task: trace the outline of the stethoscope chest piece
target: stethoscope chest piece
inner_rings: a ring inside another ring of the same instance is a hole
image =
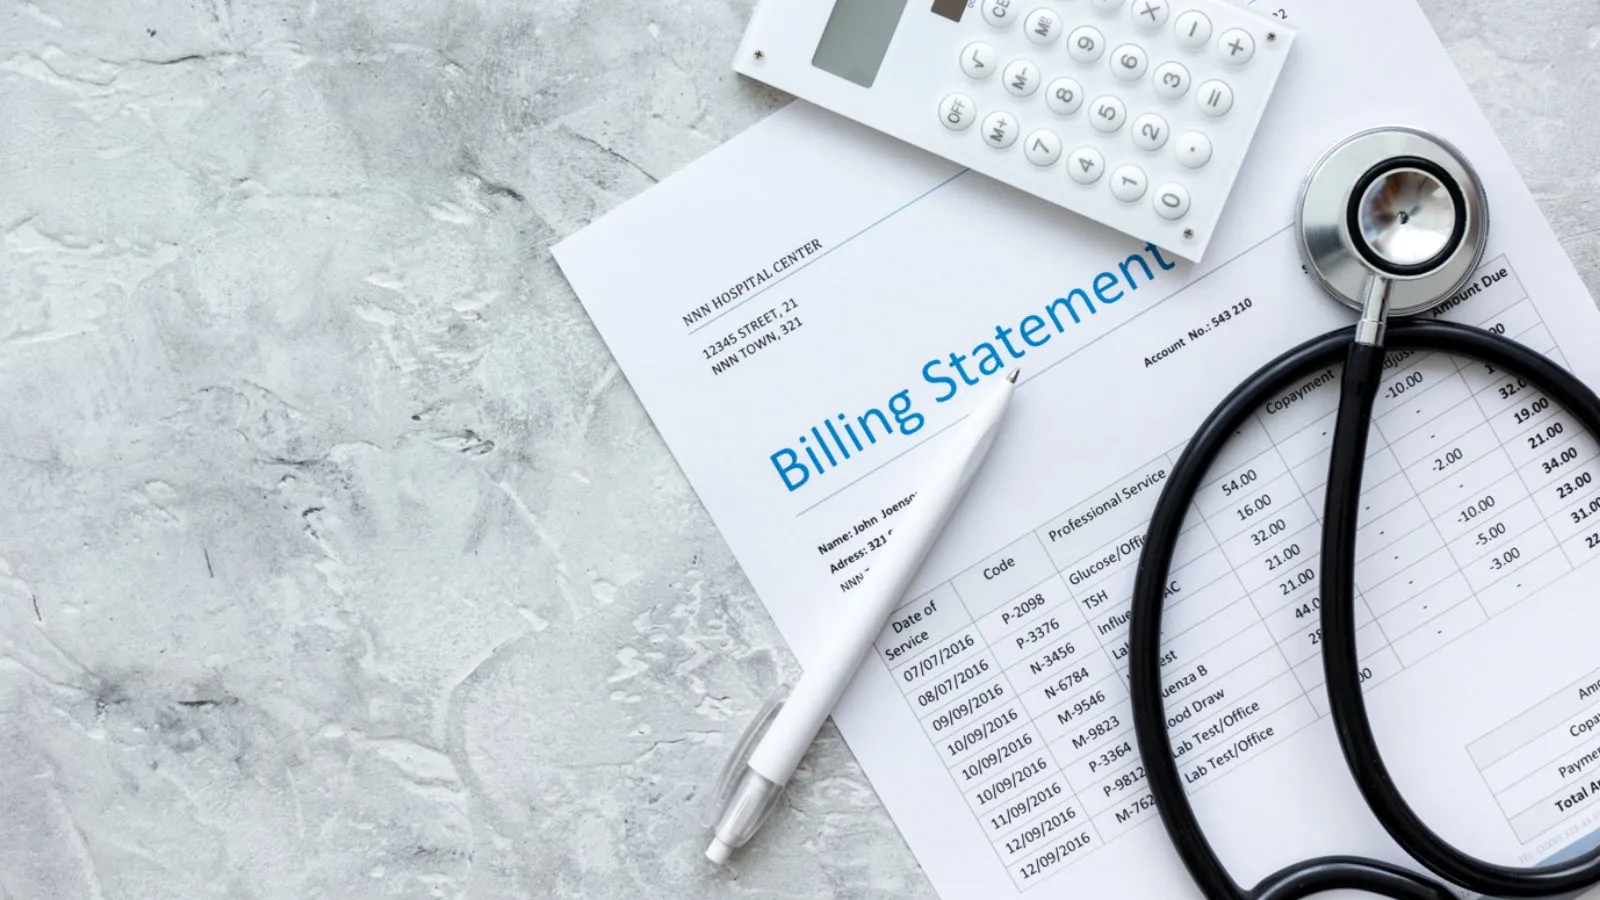
[[[1296,224],[1304,264],[1317,283],[1336,299],[1361,310],[1374,274],[1390,281],[1389,308],[1391,315],[1404,316],[1424,311],[1461,290],[1472,277],[1483,252],[1488,233],[1487,202],[1478,175],[1454,147],[1422,131],[1398,126],[1372,129],[1352,135],[1334,147],[1315,164],[1301,189]]]

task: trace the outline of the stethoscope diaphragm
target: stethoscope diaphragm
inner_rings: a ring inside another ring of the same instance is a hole
[[[1296,212],[1296,227],[1304,264],[1315,281],[1328,293],[1354,309],[1362,309],[1374,274],[1389,279],[1389,313],[1398,316],[1415,315],[1449,299],[1466,285],[1480,261],[1487,238],[1487,201],[1477,174],[1454,147],[1433,136],[1414,129],[1396,126],[1376,128],[1354,134],[1333,147],[1313,166],[1302,187]]]

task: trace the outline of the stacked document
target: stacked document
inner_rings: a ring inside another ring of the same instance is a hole
[[[555,248],[558,261],[802,666],[815,658],[965,414],[993,380],[1023,371],[1005,430],[972,488],[836,711],[834,720],[941,895],[949,899],[1198,897],[1154,810],[1131,729],[1126,669],[1130,590],[1150,512],[1192,429],[1236,384],[1292,345],[1355,320],[1303,271],[1291,222],[1300,182],[1317,157],[1349,133],[1388,123],[1422,128],[1454,142],[1482,173],[1493,217],[1482,270],[1440,315],[1509,335],[1600,385],[1600,314],[1420,11],[1405,0],[1285,1],[1298,42],[1204,264],[1194,265],[831,114],[797,102]],[[1424,821],[1467,851],[1508,864],[1528,865],[1592,847],[1600,831],[1600,665],[1591,635],[1600,632],[1600,444],[1517,376],[1448,355],[1395,353],[1375,413],[1357,570],[1359,646],[1370,712],[1391,773]],[[1318,616],[1320,520],[1339,370],[1284,385],[1234,439],[1191,509],[1168,590],[1163,666],[1172,745],[1208,836],[1242,884],[1314,854],[1367,854],[1416,867],[1376,824],[1347,774],[1323,693]]]

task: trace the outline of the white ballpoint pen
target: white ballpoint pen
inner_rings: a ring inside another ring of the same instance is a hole
[[[907,511],[907,516],[872,564],[852,603],[842,611],[825,654],[803,673],[793,692],[780,703],[774,698],[756,716],[729,758],[714,798],[714,835],[705,855],[716,864],[724,863],[757,832],[782,796],[786,784],[897,607],[987,455],[1011,401],[1021,371],[1013,370],[977,407]],[[763,724],[771,722],[746,759],[745,754]]]

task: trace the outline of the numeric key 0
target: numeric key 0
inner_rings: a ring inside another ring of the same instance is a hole
[[[1190,196],[1186,189],[1176,183],[1167,183],[1158,187],[1153,199],[1154,208],[1162,218],[1170,221],[1180,219],[1188,213],[1190,206]]]

